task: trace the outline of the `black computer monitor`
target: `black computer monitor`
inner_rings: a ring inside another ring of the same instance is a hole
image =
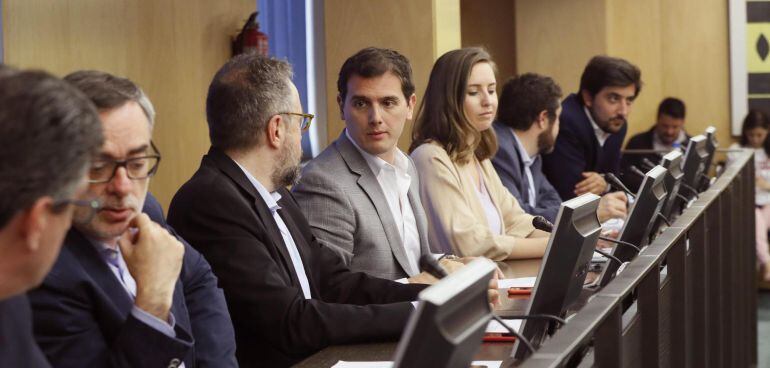
[[[467,368],[482,342],[486,327],[492,316],[488,298],[489,283],[496,270],[494,262],[484,258],[479,258],[419,293],[419,303],[416,309],[411,315],[396,350],[393,367],[448,367]]]
[[[664,178],[664,184],[668,193],[667,197],[661,209],[661,214],[670,221],[673,221],[678,216],[678,212],[674,210],[676,202],[677,203],[680,184],[683,176],[682,165],[682,161],[684,156],[680,150],[674,150],[663,156],[660,165],[665,168],[667,172]]]
[[[667,195],[664,179],[668,171],[659,164],[646,173],[629,213],[619,235],[618,240],[629,243],[641,248],[648,244],[655,220],[663,205]],[[599,279],[599,286],[604,287],[613,279],[620,266],[617,262],[609,259]],[[637,254],[637,250],[625,245],[616,245],[611,254],[624,263],[632,260]]]
[[[556,224],[548,242],[547,246],[526,314],[542,314],[558,316],[564,316],[568,308],[576,301],[582,290],[592,257],[601,229],[596,212],[601,197],[588,193],[562,203],[556,218]],[[520,328],[521,334],[530,340],[534,347],[539,347],[550,328],[549,320],[524,320]],[[525,358],[529,352],[524,345],[517,342],[514,347],[513,354],[514,358],[520,360]]]
[[[701,191],[707,190],[710,185],[710,179],[708,176],[709,171],[712,164],[715,152],[718,145],[715,134],[716,132],[716,128],[710,125],[705,131],[706,140],[705,145],[707,156],[704,161],[704,171],[701,177],[698,189]]]
[[[706,147],[707,139],[705,135],[700,135],[692,137],[688,143],[687,149],[684,156],[684,160],[682,169],[683,173],[681,184],[684,188],[680,190],[680,194],[689,199],[694,198],[701,179],[706,169],[705,164],[708,157],[708,152]]]

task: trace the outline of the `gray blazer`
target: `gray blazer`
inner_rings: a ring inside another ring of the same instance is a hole
[[[308,164],[303,170],[300,183],[293,188],[294,195],[309,222],[313,232],[320,242],[339,252],[351,270],[364,272],[381,278],[396,279],[415,275],[420,271],[410,266],[399,232],[395,224],[385,196],[376,178],[364,158],[343,132],[339,138]],[[409,173],[412,179],[408,195],[415,217],[420,240],[421,254],[430,253],[427,237],[427,220],[420,200],[418,175],[410,158]]]

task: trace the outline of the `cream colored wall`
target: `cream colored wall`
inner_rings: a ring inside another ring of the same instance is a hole
[[[592,55],[605,54],[626,58],[641,68],[644,87],[631,113],[628,137],[648,129],[654,122],[658,104],[664,97],[673,96],[682,98],[688,106],[687,130],[698,135],[709,125],[717,126],[719,139],[725,147],[730,142],[729,131],[729,56],[727,3],[722,0],[680,0],[676,1],[656,0],[587,0],[583,1],[553,0],[543,2],[528,0],[516,0],[516,35],[518,72],[537,72],[554,77],[566,93],[576,92],[583,68]]]
[[[30,0],[3,0],[3,33],[6,63],[24,68],[41,68],[61,76],[79,69],[97,69],[128,77],[142,86],[153,102],[158,112],[154,139],[163,155],[159,172],[151,183],[151,190],[166,208],[171,198],[181,184],[191,176],[209,145],[208,132],[205,120],[205,98],[208,84],[216,71],[230,56],[230,36],[235,33],[255,7],[254,0],[209,1],[205,0],[110,0],[88,1]]]
[[[337,138],[344,127],[344,123],[341,119],[337,102],[337,79],[340,67],[345,60],[360,49],[371,46],[395,49],[407,57],[411,62],[416,90],[418,107],[434,61],[439,55],[436,53],[460,47],[459,26],[459,0],[394,0],[362,3],[348,0],[324,0],[325,42],[325,60],[326,70],[325,74],[326,79],[327,137],[328,141],[320,146],[324,147]],[[412,122],[408,122],[399,141],[399,147],[406,151],[411,141]]]

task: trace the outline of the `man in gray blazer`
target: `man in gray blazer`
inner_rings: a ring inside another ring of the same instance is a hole
[[[411,282],[429,282],[433,278],[420,272],[418,263],[421,256],[430,252],[427,236],[427,220],[419,196],[418,175],[412,162],[396,145],[407,120],[411,119],[416,99],[410,64],[403,55],[388,49],[367,48],[348,58],[341,68],[338,81],[338,101],[342,118],[347,127],[334,142],[304,168],[300,182],[293,189],[295,197],[307,218],[314,233],[320,242],[338,251],[352,270],[365,272],[380,278],[397,279],[407,278]],[[451,271],[462,265],[445,257],[439,262]]]

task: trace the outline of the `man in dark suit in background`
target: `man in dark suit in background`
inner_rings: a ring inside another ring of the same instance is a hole
[[[631,165],[645,172],[650,169],[649,165],[644,164],[644,159],[656,165],[660,163],[662,155],[672,150],[686,145],[690,137],[684,129],[686,112],[684,101],[669,96],[661,102],[658,108],[656,124],[646,132],[635,135],[628,141],[625,150],[656,150],[660,153],[646,153],[642,154],[624,153],[621,164],[624,183],[632,190],[636,190],[641,183],[642,177],[631,170]]]
[[[517,199],[524,210],[529,214],[542,216],[554,223],[562,201],[559,195],[542,172],[542,155],[553,151],[555,142],[559,134],[561,108],[559,103],[562,95],[561,88],[549,77],[528,73],[511,79],[504,85],[500,96],[497,120],[492,124],[498,139],[499,149],[491,160],[503,184]],[[621,192],[603,194],[597,212],[598,218],[602,222],[611,218],[624,218],[626,214],[626,196]]]
[[[101,126],[92,104],[83,94],[57,78],[42,72],[19,72],[0,66],[0,176],[0,293],[0,367],[49,367],[48,362],[33,338],[30,306],[24,292],[40,283],[59,253],[62,241],[71,223],[73,207],[92,203],[78,199],[86,189],[84,173],[92,156],[102,144]]]
[[[236,366],[234,336],[223,294],[205,259],[193,249],[185,245],[164,227],[160,205],[150,197],[146,209],[152,217],[140,212],[145,202],[150,178],[157,170],[161,156],[150,139],[155,112],[147,96],[131,81],[96,71],[82,71],[64,78],[86,94],[97,107],[106,139],[88,172],[88,194],[101,200],[102,207],[91,219],[86,211],[76,210],[74,226],[67,235],[63,249],[52,270],[40,287],[29,294],[33,309],[35,337],[53,365],[60,367],[108,366],[153,367],[232,367]]]
[[[627,121],[633,102],[640,92],[641,86],[641,72],[637,67],[625,60],[606,56],[596,56],[589,61],[581,77],[579,93],[568,96],[562,103],[561,133],[557,139],[553,153],[544,156],[543,171],[562,199],[567,200],[587,192],[591,192],[600,195],[608,190],[607,182],[601,174],[607,173],[620,174],[621,147],[627,130]]]
[[[402,284],[350,271],[336,252],[318,243],[292,195],[285,187],[298,180],[301,151],[301,132],[309,126],[311,115],[303,114],[297,90],[291,81],[291,68],[286,62],[250,54],[234,57],[217,72],[209,88],[207,100],[207,117],[212,147],[203,158],[199,169],[173,198],[169,213],[169,223],[210,261],[223,286],[235,327],[239,362],[242,367],[279,367],[288,366],[329,345],[350,343],[395,340],[400,336],[413,309],[411,302],[425,286],[417,284]]]

